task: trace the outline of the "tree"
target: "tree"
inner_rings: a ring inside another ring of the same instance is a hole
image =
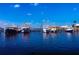
[[[74,24],[78,22],[76,21],[75,19],[73,22]]]
[[[72,27],[74,27],[77,22],[78,21],[74,20],[73,23]]]

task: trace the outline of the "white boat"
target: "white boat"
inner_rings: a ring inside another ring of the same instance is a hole
[[[43,27],[43,32],[46,33],[46,29],[44,28]]]
[[[45,28],[43,30],[44,33],[49,33],[51,31]]]
[[[22,31],[20,32],[25,33],[29,33],[30,31],[30,27],[22,27]]]
[[[65,30],[65,32],[73,32],[73,28],[71,27],[67,27]]]
[[[43,25],[43,32],[45,33],[49,33],[48,26],[50,25]]]
[[[27,24],[24,24],[21,28],[21,32],[25,33],[29,33],[30,31],[30,25],[26,23]]]

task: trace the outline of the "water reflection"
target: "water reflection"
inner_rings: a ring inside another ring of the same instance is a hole
[[[19,43],[18,38],[18,33],[6,33],[8,34],[4,33],[5,35],[5,49],[6,47],[11,48],[18,47],[18,41]]]
[[[50,34],[46,33],[43,33],[43,39],[48,39],[52,38],[55,39],[57,35],[57,33],[48,33]]]
[[[66,33],[67,37],[70,38],[71,38],[73,33]]]
[[[21,33],[21,39],[22,37],[21,41],[21,45],[24,49],[24,47],[29,47],[30,46],[30,42],[29,37],[30,39],[30,33]]]
[[[57,33],[51,33],[47,34],[47,33],[36,32],[32,32],[30,33],[20,33],[16,34],[18,33],[14,34],[5,34],[4,36],[4,33],[0,34],[1,38],[0,36],[0,47],[3,46],[4,46],[5,50],[7,46],[8,47],[11,47],[13,50],[13,47],[16,51],[16,48],[18,52],[23,51],[23,53],[27,53],[28,52],[29,54],[29,50],[31,53],[31,51],[35,52],[37,50],[42,52],[42,50],[46,50],[46,52],[52,50],[50,51],[58,50],[62,50],[60,51],[65,50],[70,50],[79,49],[79,32],[75,33],[77,32],[71,33],[67,32]],[[2,41],[4,38],[5,36],[5,40],[3,41]]]
[[[25,40],[29,40],[30,36],[30,33],[22,33],[22,39]]]
[[[17,38],[18,34],[18,33],[11,34],[11,33],[6,34],[5,32],[5,39],[11,40],[15,40]]]
[[[79,32],[74,32],[74,36],[79,37]]]
[[[69,38],[74,39],[79,38],[79,32],[74,32],[72,33],[66,33],[67,38]]]
[[[1,32],[0,33],[0,47],[5,47],[5,34]]]
[[[47,33],[43,33],[43,39],[49,39],[49,34]]]
[[[52,38],[54,39],[57,35],[57,33],[50,33]]]

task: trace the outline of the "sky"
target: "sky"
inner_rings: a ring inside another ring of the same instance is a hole
[[[26,23],[31,23],[32,26],[37,26],[41,24],[46,23],[52,25],[67,25],[65,24],[71,25],[75,19],[76,20],[78,24],[79,22],[79,4],[77,3],[3,3],[1,4],[0,5],[0,26],[8,24],[15,24],[20,25]]]

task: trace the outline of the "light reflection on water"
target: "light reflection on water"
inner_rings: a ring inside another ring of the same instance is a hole
[[[73,34],[74,33],[66,33],[68,39],[72,39],[71,38]]]
[[[57,33],[50,33],[52,38],[54,39],[57,35]]]
[[[43,39],[48,39],[49,38],[49,34],[45,33],[43,33]]]
[[[73,51],[71,50],[77,51],[75,50],[79,51],[79,33],[77,32],[73,33],[69,33],[65,32],[64,34],[64,32],[60,33],[48,33],[50,34],[39,32],[34,32],[30,33],[26,33],[26,34],[21,33],[15,34],[11,34],[7,35],[3,33],[0,33],[0,52],[4,52],[4,53],[8,54],[9,51],[13,53],[11,53],[11,54],[15,53],[13,54],[28,54],[33,53],[38,51],[43,52],[47,52],[52,51],[50,52],[55,52],[55,49],[57,51],[61,51],[59,50],[64,51],[64,50],[67,51]],[[12,52],[13,50],[15,52]],[[1,50],[2,49],[4,50]]]
[[[27,33],[23,34],[22,32],[22,39],[25,40],[29,40],[30,34],[31,33]]]

